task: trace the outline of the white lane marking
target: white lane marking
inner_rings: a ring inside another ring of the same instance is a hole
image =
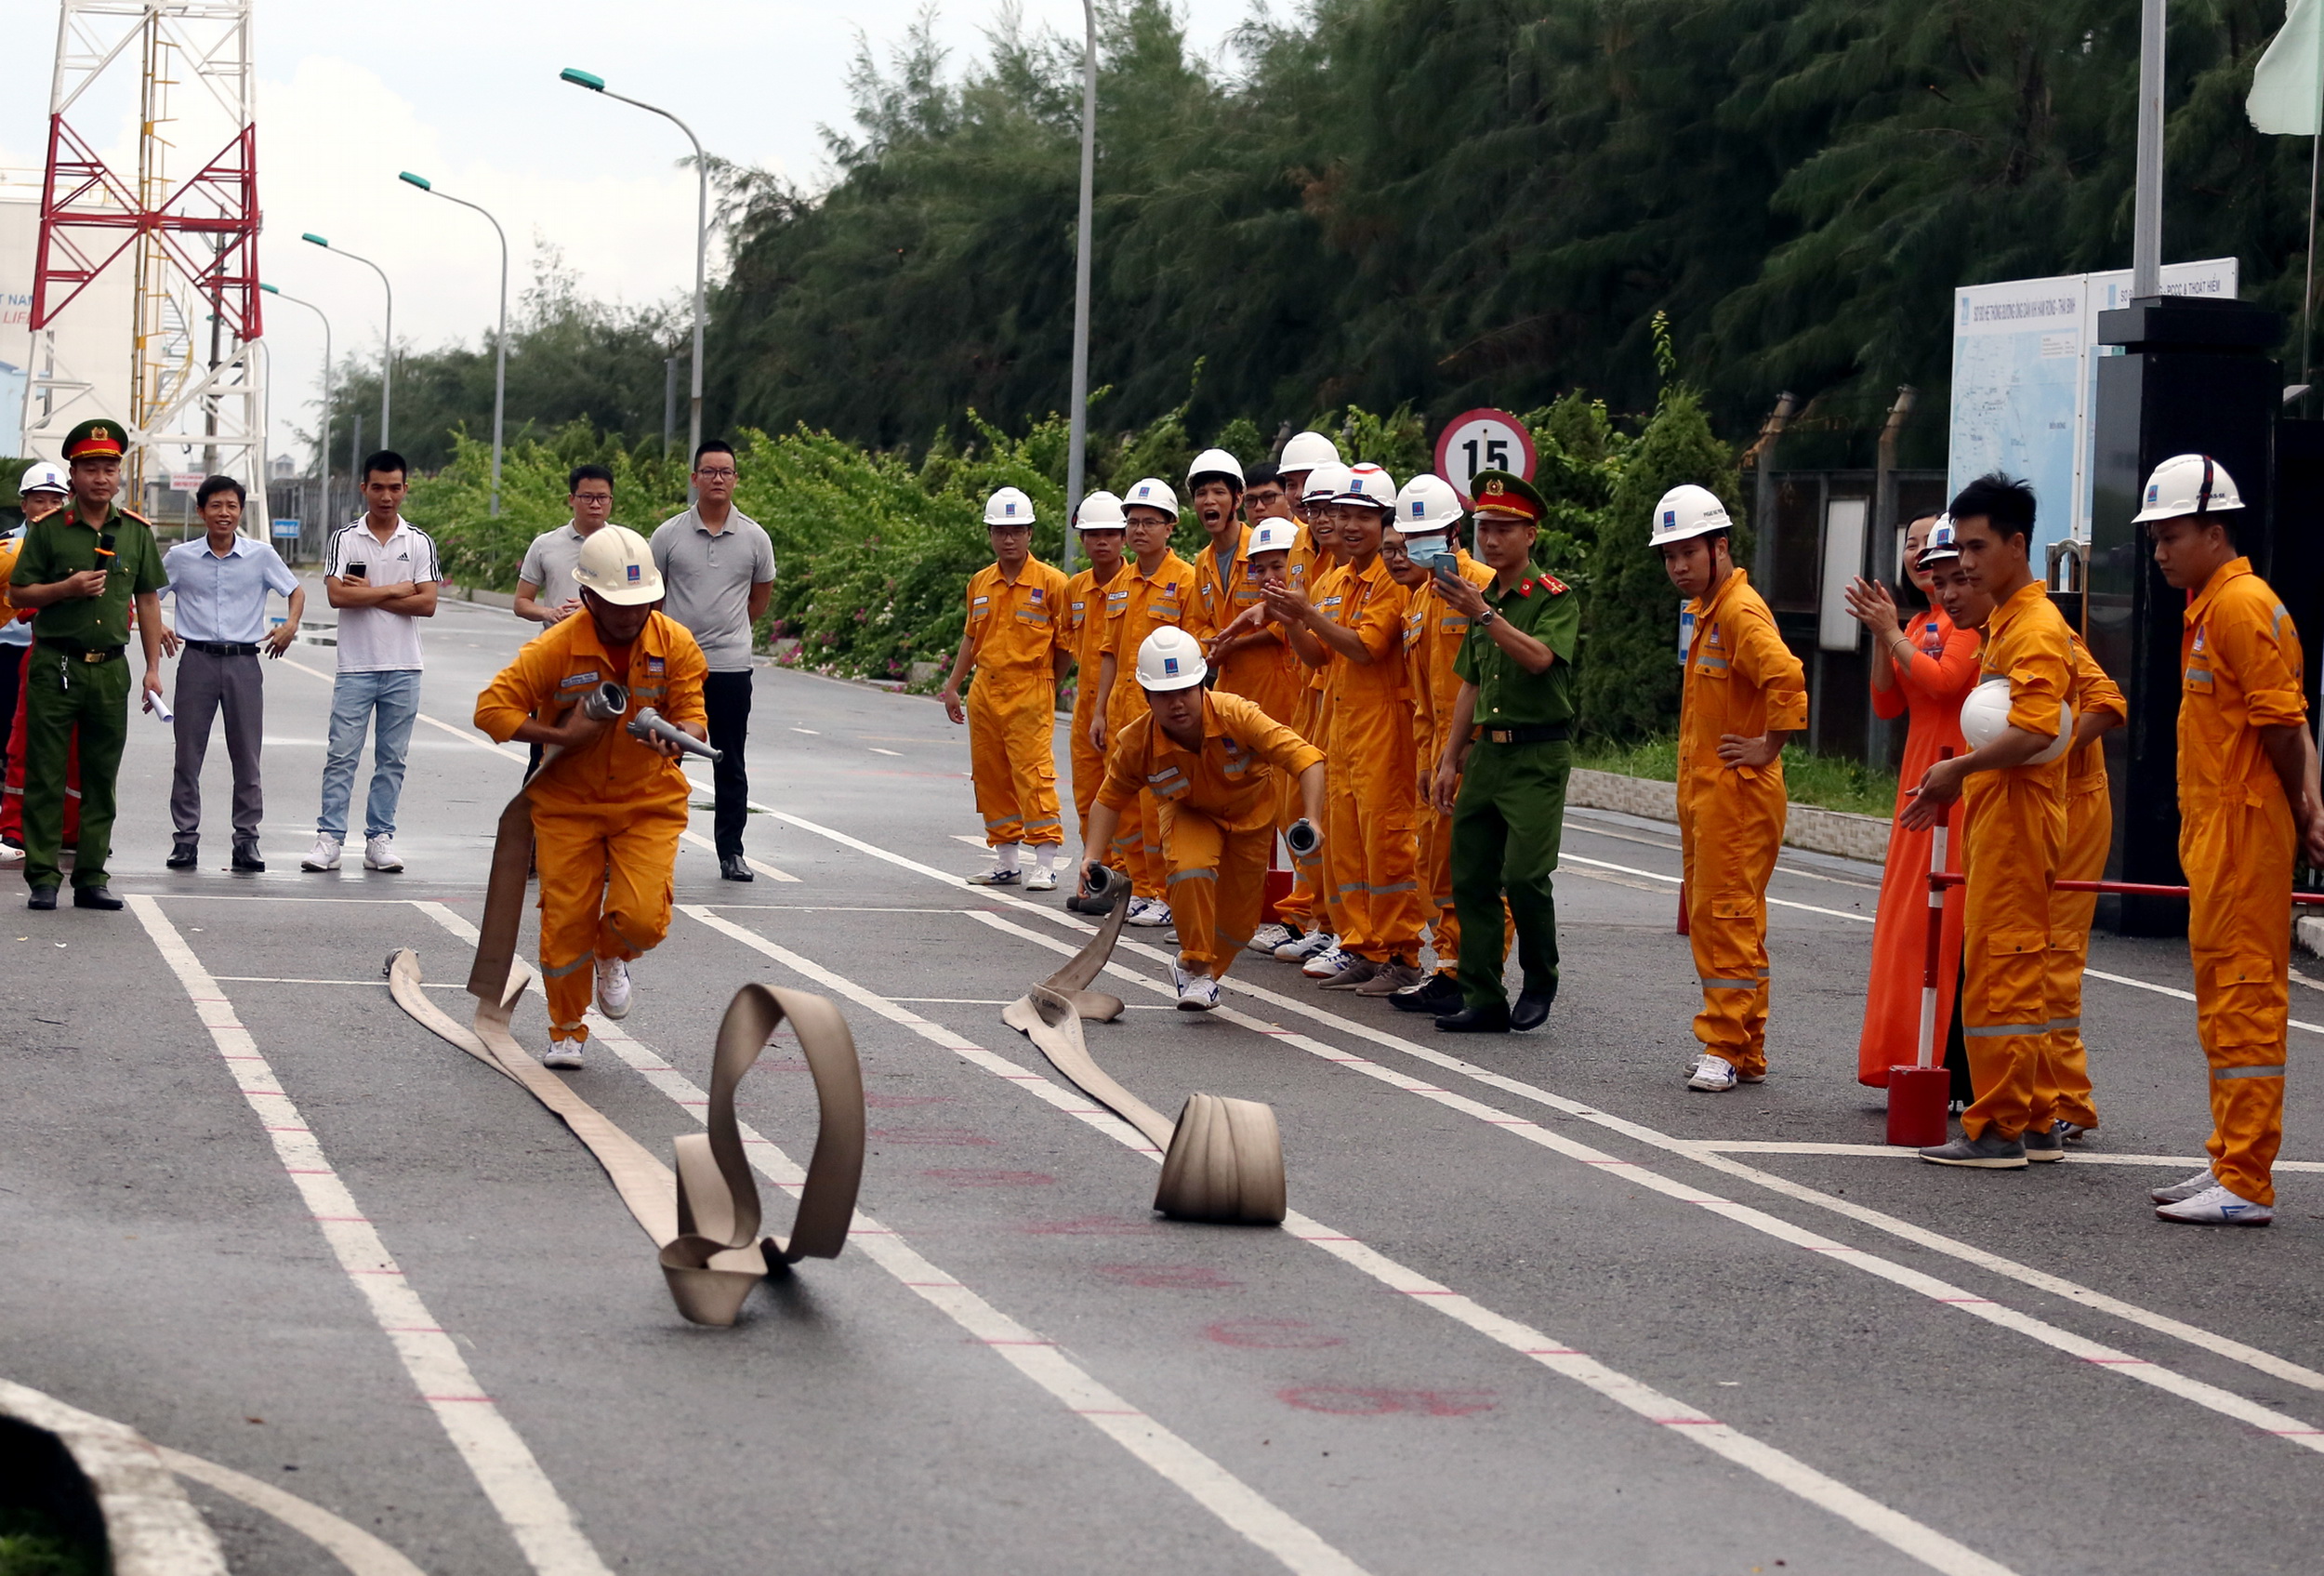
[[[1681,878],[1607,862],[1590,859],[1568,853],[1561,853],[1561,861],[1647,879],[1675,887],[1683,884]],[[1832,909],[1818,906],[1769,896],[1764,900],[1771,906],[1822,915],[1857,922],[1871,923],[1870,917],[1857,913]]]
[[[745,855],[745,863],[750,869],[775,881],[796,883],[799,881],[800,878]],[[713,840],[705,838],[688,828],[681,830],[681,838],[687,841],[716,853],[716,845]]]
[[[955,841],[958,841],[979,849],[985,849],[990,846],[984,837],[962,834],[951,834]]]
[[[1492,1087],[1582,1119],[1783,1196],[1836,1213],[1920,1246],[2310,1389],[2324,1391],[2324,1373],[2244,1343],[2100,1291],[1873,1209],[1740,1163],[1669,1134],[1373,1027],[1249,984],[1229,974],[1226,987]],[[772,812],[787,823],[951,886],[966,884],[939,869],[787,813]],[[985,897],[1085,934],[1095,927],[1062,912],[992,891]],[[1130,948],[1167,965],[1169,956],[1135,942]]]
[[[376,989],[381,982],[376,978],[365,980],[352,979],[289,978],[284,977],[212,975],[219,983],[254,983],[274,985],[355,987]],[[465,990],[464,986],[452,982],[423,982],[424,987],[453,990]]]
[[[1689,1141],[1696,1148],[1717,1153],[1835,1156],[1918,1159],[1917,1149],[1880,1145],[1750,1140]],[[2068,1148],[2063,1159],[2068,1164],[2120,1165],[2178,1170],[2210,1164],[2207,1157],[2099,1152]],[[2271,1162],[2274,1170],[2324,1173],[2324,1161],[2299,1161],[2279,1159]]]
[[[775,911],[813,913],[831,912],[860,912],[906,914],[950,914],[969,912],[967,907],[919,907],[881,905],[766,904],[719,902],[703,906],[722,910]]]
[[[1143,1463],[1299,1576],[1366,1576],[1361,1568],[1181,1437],[1095,1380],[1052,1342],[1001,1312],[859,1209],[849,1238],[867,1257]],[[707,1097],[700,1087],[619,1026],[591,1013],[591,1033],[698,1121],[705,1119]],[[770,1181],[794,1194],[804,1182],[805,1171],[752,1127],[737,1124],[754,1164]],[[419,900],[414,906],[455,935],[474,942],[476,926],[440,905]],[[695,906],[680,906],[682,911],[720,931],[741,931]]]
[[[1588,835],[1626,841],[1674,854],[1684,854],[1680,844],[1613,830],[1584,819],[1577,819],[1574,812],[1569,811],[1563,824],[1565,829],[1578,831]],[[1775,867],[1776,873],[1833,884],[1846,885],[1874,892],[1881,890],[1878,883],[1810,871],[1795,866],[1778,862]]]
[[[220,987],[152,897],[139,895],[127,901],[178,980],[349,1279],[360,1292],[412,1380],[532,1566],[542,1576],[612,1576],[529,1449],[478,1383],[451,1338],[421,1302],[331,1163]]]
[[[819,736],[819,731],[793,725],[789,730],[795,733],[814,736]]]
[[[873,746],[865,747],[870,752],[891,757],[901,758],[902,752]]]
[[[1540,1330],[1506,1318],[1389,1258],[1353,1238],[1294,1211],[1285,1220],[1286,1232],[1339,1258],[1381,1283],[1685,1437],[1940,1571],[1964,1576],[2007,1576],[2008,1569],[1801,1461],[1602,1363]],[[690,905],[681,910],[791,970],[852,1000],[1159,1163],[1162,1157],[1144,1136],[1107,1111],[1091,1108],[1085,1094],[1070,1090],[752,932]],[[998,917],[979,913],[978,919],[1015,931]]]
[[[1221,1006],[1212,1015],[1464,1115],[1566,1158],[1601,1169],[1640,1186],[1698,1208],[1833,1262],[1841,1263],[2082,1360],[2144,1383],[2317,1452],[2324,1454],[2324,1429],[2258,1405],[2240,1396],[1987,1299],[1921,1271],[1809,1230],[1774,1214],[1664,1176],[1657,1172],[1558,1134],[1533,1122],[1316,1040]],[[1026,929],[986,910],[973,916],[989,926],[1056,951],[1074,953],[1071,944]],[[1158,993],[1170,991],[1162,982],[1111,965],[1110,971]]]
[[[427,1576],[426,1572],[386,1542],[323,1508],[252,1477],[167,1447],[155,1447],[164,1465],[177,1476],[192,1480],[242,1502],[287,1525],[329,1553],[353,1576]]]

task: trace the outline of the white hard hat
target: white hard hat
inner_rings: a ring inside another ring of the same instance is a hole
[[[609,523],[591,533],[585,541],[573,575],[577,584],[617,605],[633,605],[659,601],[665,595],[662,576],[654,563],[647,539],[631,528]]]
[[[1161,510],[1176,521],[1181,511],[1173,491],[1168,483],[1157,478],[1148,477],[1135,483],[1122,500],[1123,507],[1142,506]]]
[[[1229,451],[1215,447],[1199,453],[1190,466],[1186,481],[1191,491],[1199,480],[1210,475],[1223,475],[1231,478],[1239,490],[1245,485],[1245,476],[1240,462]]]
[[[1981,682],[1962,703],[1960,722],[1963,736],[1972,749],[1981,748],[1998,739],[2007,727],[2013,699],[2008,676],[1998,675]],[[2056,739],[2031,759],[2032,764],[2046,764],[2059,759],[2069,746],[2077,719],[2068,703],[2060,701],[2059,731]]]
[[[1657,504],[1651,526],[1650,541],[1656,547],[1732,528],[1732,523],[1724,507],[1715,496],[1703,486],[1688,483],[1669,490]]]
[[[986,501],[984,519],[986,525],[1032,525],[1036,520],[1033,502],[1022,489],[1006,485],[993,493]]]
[[[1397,494],[1393,477],[1380,466],[1367,462],[1349,468],[1346,480],[1331,501],[1336,503],[1372,504],[1386,512],[1393,512]]]
[[[2143,499],[2144,507],[2133,523],[2143,523],[2185,516],[2199,516],[2240,510],[2245,507],[2235,483],[2225,468],[2206,454],[2185,454],[2165,460],[2149,475]]]
[[[1395,499],[1394,527],[1406,536],[1444,533],[1459,523],[1463,512],[1458,494],[1448,483],[1433,473],[1422,472],[1407,482]]]
[[[1309,473],[1301,494],[1302,502],[1328,502],[1346,487],[1351,469],[1339,463],[1336,458],[1318,463]]]
[[[1950,514],[1947,512],[1937,515],[1913,567],[1926,568],[1935,563],[1959,559],[1960,553],[1957,528]]]
[[[39,492],[67,494],[71,491],[64,470],[53,462],[37,461],[25,470],[18,484],[20,496]]]
[[[1101,490],[1086,495],[1074,519],[1075,529],[1082,531],[1124,529],[1126,519],[1121,499],[1111,492]]]
[[[1313,470],[1320,466],[1340,464],[1340,457],[1335,444],[1327,436],[1313,430],[1304,430],[1291,437],[1285,445],[1278,463],[1281,472],[1295,472]]]
[[[1254,557],[1265,552],[1287,551],[1295,546],[1297,523],[1277,517],[1266,517],[1252,527],[1246,551],[1246,557]]]
[[[1138,649],[1137,678],[1142,689],[1159,692],[1173,691],[1201,684],[1208,673],[1199,641],[1178,627],[1164,627],[1148,636]]]

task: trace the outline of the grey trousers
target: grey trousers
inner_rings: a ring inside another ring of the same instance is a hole
[[[220,656],[188,648],[178,657],[175,715],[175,766],[170,804],[177,841],[189,843],[198,836],[201,815],[201,775],[216,714],[223,708],[226,744],[232,773],[232,830],[237,844],[258,840],[262,813],[260,755],[263,732],[263,684],[258,656]]]

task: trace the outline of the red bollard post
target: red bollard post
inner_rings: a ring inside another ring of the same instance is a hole
[[[1916,1063],[1889,1068],[1886,1143],[1892,1146],[1923,1147],[1942,1145],[1948,1141],[1950,1073],[1935,1057],[1936,1009],[1939,988],[1942,927],[1948,885],[1944,881],[1950,814],[1933,832],[1924,959],[1924,983]],[[1942,750],[1942,758],[1950,758],[1952,749]]]

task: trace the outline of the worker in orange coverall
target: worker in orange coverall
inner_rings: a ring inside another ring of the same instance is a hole
[[[2152,1191],[2158,1217],[2172,1223],[2265,1226],[2273,1219],[2272,1165],[2280,1142],[2287,1044],[2291,890],[2296,854],[2324,867],[2324,796],[2319,796],[2317,754],[2307,722],[2300,637],[2279,598],[2236,550],[2236,528],[2244,507],[2231,477],[2209,456],[2183,455],[2165,461],[2150,476],[2138,520],[2152,533],[2155,559],[2167,583],[2190,594],[2182,631],[2182,686],[2177,732],[2179,857],[2190,888],[2189,930],[2200,1042],[2210,1066],[2211,1164],[2184,1182]]]
[[[1921,1150],[1921,1159],[1948,1166],[2009,1170],[2064,1158],[2063,1140],[2053,1127],[2055,1076],[2042,1067],[2050,1053],[2052,910],[2067,838],[2067,706],[2073,688],[2071,633],[2027,562],[2037,507],[2030,488],[1997,472],[1974,481],[1957,495],[1949,510],[1962,572],[1994,602],[1986,622],[1979,690],[2006,684],[2006,721],[1983,738],[1970,722],[1979,691],[1965,704],[1963,730],[1970,752],[1929,766],[1900,824],[1914,831],[1934,827],[1955,800],[1962,801],[1965,896],[1961,1021],[1975,1099],[1962,1115],[1960,1139]]]
[[[1134,557],[1108,591],[1097,709],[1089,733],[1095,747],[1110,753],[1112,735],[1143,713],[1146,702],[1133,672],[1136,656],[1147,636],[1162,627],[1182,628],[1200,640],[1216,633],[1199,601],[1194,567],[1171,550],[1170,539],[1180,514],[1175,495],[1168,483],[1151,476],[1135,483],[1122,500],[1127,520],[1126,545]],[[1173,921],[1166,895],[1168,867],[1158,811],[1151,794],[1140,798],[1135,822],[1124,824],[1117,851],[1132,876],[1134,894],[1125,922],[1142,927],[1163,927]]]
[[[1283,579],[1289,588],[1308,596],[1337,563],[1337,523],[1330,506],[1350,472],[1339,460],[1335,447],[1318,433],[1296,434],[1285,447],[1281,469],[1287,509],[1293,510],[1301,527],[1287,553]],[[1318,861],[1295,870],[1294,889],[1277,909],[1281,936],[1268,935],[1273,955],[1282,960],[1304,963],[1335,947],[1343,922],[1334,896],[1318,886],[1323,867]],[[1294,656],[1291,716],[1284,720],[1301,736],[1320,740],[1325,730],[1319,709],[1325,675]],[[1295,457],[1306,470],[1294,469]]]
[[[966,878],[972,884],[1053,891],[1063,832],[1055,782],[1054,718],[1058,687],[1073,655],[1067,629],[1068,578],[1062,571],[1031,556],[1034,507],[1028,496],[1015,487],[1001,487],[986,501],[985,523],[996,561],[969,580],[963,639],[939,698],[953,724],[970,723],[972,788],[996,867]],[[958,689],[972,661],[978,677],[964,706]],[[1019,868],[1026,843],[1036,852],[1036,867],[1029,875]]]
[[[2052,1132],[2063,1144],[2075,1145],[2098,1123],[2080,1023],[2083,978],[2097,894],[2053,889],[2048,968],[2049,1045],[2039,1066],[2036,1106],[2052,1111]],[[2082,641],[2070,630],[2072,673],[2068,700],[2076,720],[2066,784],[2066,836],[2059,865],[2059,881],[2096,881],[2103,878],[2111,845],[2112,814],[2102,735],[2128,721],[2127,701]]]
[[[574,573],[587,616],[567,617],[530,641],[477,698],[473,723],[495,741],[536,744],[556,751],[528,781],[540,891],[540,963],[551,1020],[547,1066],[578,1069],[588,1032],[583,1019],[592,995],[606,1018],[626,1017],[632,995],[627,963],[660,943],[669,928],[676,849],[687,821],[689,783],[675,762],[680,746],[629,736],[623,724],[647,707],[698,741],[707,737],[702,688],[707,662],[691,633],[657,610],[665,590],[645,537],[610,523],[588,537]],[[608,682],[627,685],[629,708],[618,722],[586,716],[580,702]]]
[[[1337,523],[1337,564],[1315,587],[1313,601],[1288,585],[1266,589],[1266,605],[1285,620],[1286,632],[1301,659],[1324,673],[1317,742],[1327,756],[1327,843],[1321,870],[1339,919],[1339,943],[1303,962],[1302,972],[1327,987],[1382,996],[1418,983],[1422,908],[1418,894],[1415,835],[1417,770],[1402,653],[1405,593],[1379,557],[1382,534],[1393,513],[1395,488],[1388,471],[1364,463],[1352,469],[1330,510]]]
[[[1766,603],[1732,560],[1729,515],[1715,496],[1701,486],[1684,484],[1663,495],[1649,533],[1674,587],[1690,601],[1695,622],[1684,678],[1676,788],[1690,940],[1704,1000],[1694,1026],[1699,1048],[1685,1087],[1718,1093],[1764,1079],[1769,983],[1765,892],[1783,837],[1788,803],[1780,754],[1789,735],[1806,726],[1807,702],[1802,666],[1784,644]]]
[[[1259,920],[1275,828],[1278,775],[1297,781],[1307,815],[1292,835],[1305,860],[1314,857],[1305,834],[1325,809],[1323,754],[1245,698],[1202,688],[1208,671],[1199,642],[1183,630],[1165,628],[1147,637],[1137,653],[1135,676],[1149,708],[1116,735],[1091,821],[1094,846],[1103,847],[1123,814],[1147,794],[1158,801],[1170,868],[1168,881],[1180,945],[1173,972],[1182,1011],[1209,1011],[1219,1003],[1221,981]]]
[[[1073,793],[1083,846],[1087,846],[1088,817],[1103,774],[1104,755],[1089,738],[1089,723],[1095,714],[1102,661],[1107,595],[1123,567],[1125,517],[1117,496],[1102,490],[1084,497],[1072,523],[1090,567],[1076,573],[1067,583],[1065,629],[1077,666],[1069,744]],[[1065,907],[1078,910],[1079,898],[1071,896]]]

